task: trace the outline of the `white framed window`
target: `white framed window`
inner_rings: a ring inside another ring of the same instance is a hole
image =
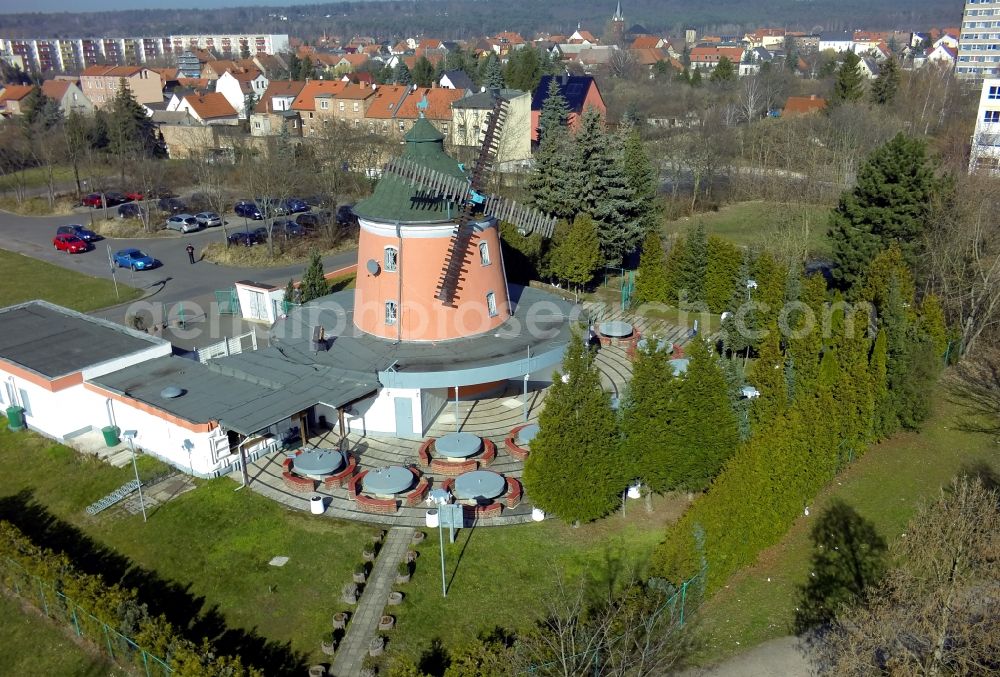
[[[342,113],[345,109],[345,103],[342,101],[340,101],[339,104],[339,109]]]
[[[353,104],[353,110],[354,112],[358,112],[360,110],[360,106],[359,102],[355,101]]]
[[[487,266],[491,264],[488,242],[481,242],[478,246],[481,263],[483,266]]]
[[[487,305],[488,313],[490,317],[496,317],[498,313],[497,310],[495,295],[493,292],[488,292],[486,296],[486,301]]]
[[[329,107],[329,101],[325,100],[321,100],[320,103],[320,108],[323,110],[327,110]]]
[[[394,325],[397,323],[398,315],[398,307],[396,301],[391,300],[385,302],[385,323],[388,325]]]
[[[395,272],[398,268],[398,249],[391,247],[385,247],[384,252],[384,256],[383,267],[386,272]]]

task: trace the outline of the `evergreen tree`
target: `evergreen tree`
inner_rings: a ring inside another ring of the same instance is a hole
[[[161,152],[157,129],[141,105],[137,102],[126,81],[123,77],[112,102],[110,114],[107,119],[108,123],[108,151],[117,158],[120,167],[121,183],[125,184],[126,164],[136,156],[159,157]]]
[[[748,251],[744,251],[737,276],[737,281],[726,310],[729,314],[723,320],[722,325],[725,349],[735,355],[749,356],[748,348],[757,341],[751,335],[759,329],[757,315],[748,304],[747,282],[751,278],[752,254]]]
[[[590,167],[597,181],[596,192],[599,197],[593,205],[593,212],[605,261],[611,265],[620,265],[623,259],[637,249],[647,229],[643,219],[647,205],[636,198],[625,164],[623,150],[616,135],[605,135],[606,143],[602,153],[592,156],[593,163]]]
[[[925,295],[920,304],[918,322],[920,331],[927,336],[931,342],[934,352],[940,359],[940,364],[944,364],[944,360],[948,347],[948,329],[942,305],[939,297],[932,293]]]
[[[37,132],[50,129],[62,122],[63,116],[58,102],[44,95],[40,86],[34,85],[22,101],[20,121],[26,130]]]
[[[696,66],[691,73],[689,82],[692,87],[699,87],[702,83],[702,77],[701,70]]]
[[[434,65],[423,55],[416,59],[414,66],[411,72],[412,78],[412,82],[419,87],[430,87],[434,81]]]
[[[859,170],[855,187],[843,193],[832,215],[829,236],[832,241],[836,266],[833,271],[834,278],[846,289],[859,281],[876,255],[893,244],[898,245],[911,266],[916,262],[929,218],[931,204],[939,186],[927,157],[925,143],[901,133],[873,152]]]
[[[643,242],[633,296],[633,303],[637,305],[644,303],[670,303],[666,266],[666,261],[661,237],[658,231],[650,229]]]
[[[393,70],[392,79],[395,84],[407,86],[413,84],[413,78],[409,68],[401,58],[397,63]]]
[[[284,291],[283,304],[286,313],[295,302],[296,304],[297,291],[292,278],[289,279]]]
[[[480,80],[483,86],[489,89],[500,89],[504,88],[504,79],[502,66],[499,59],[496,54],[491,52],[483,62],[480,68]]]
[[[716,356],[702,340],[697,339],[687,344],[688,368],[679,389],[677,413],[674,417],[673,436],[677,443],[665,445],[674,458],[666,458],[670,487],[691,490],[705,489],[735,450],[740,438],[738,422],[731,405],[727,380]]]
[[[503,80],[507,87],[527,92],[533,92],[538,85],[542,75],[542,60],[537,49],[530,47],[526,47],[515,51],[509,56],[507,65],[503,70]]]
[[[751,405],[751,416],[752,428],[754,432],[765,429],[781,415],[787,411],[789,403],[787,383],[784,374],[784,357],[781,351],[778,333],[771,330],[760,342],[759,356],[750,367],[747,373],[748,380],[760,393]]]
[[[688,303],[701,303],[705,301],[705,282],[708,263],[708,238],[703,224],[699,223],[689,229],[685,242],[685,256],[681,263],[677,280],[678,287],[677,291],[685,296]]]
[[[887,366],[888,360],[888,340],[886,330],[880,329],[874,343],[870,360],[870,367],[874,412],[872,428],[873,437],[877,440],[884,439],[895,431],[897,424],[891,393],[889,392]]]
[[[572,219],[579,210],[576,198],[576,184],[580,178],[574,168],[573,153],[568,127],[569,108],[555,78],[551,78],[539,118],[539,148],[535,155],[534,169],[528,179],[528,189],[531,196],[531,204],[543,212],[557,218]]]
[[[898,91],[901,76],[899,67],[895,57],[891,56],[881,63],[879,75],[872,81],[869,93],[872,102],[878,105],[889,105],[894,101]]]
[[[550,265],[551,272],[558,278],[574,284],[577,288],[590,282],[602,263],[602,257],[596,225],[593,219],[587,214],[579,214],[574,220],[563,239],[554,244]]]
[[[860,59],[855,53],[848,51],[840,67],[837,71],[837,77],[833,87],[832,104],[837,105],[843,103],[860,101],[864,95],[864,77],[859,66]]]
[[[614,509],[625,486],[624,471],[619,461],[617,425],[608,394],[601,387],[600,376],[589,352],[578,335],[574,334],[567,348],[562,371],[569,378],[556,374],[539,419],[540,430],[532,443],[531,453],[525,463],[523,476],[526,490],[535,505],[556,515],[567,522],[596,520]]]
[[[623,153],[623,164],[632,193],[632,198],[638,207],[640,220],[643,231],[647,232],[659,225],[659,212],[657,202],[657,174],[650,160],[648,153],[639,133],[635,126],[629,126],[624,130]]]
[[[306,270],[299,288],[300,296],[300,302],[303,304],[326,295],[330,292],[328,283],[324,277],[324,269],[322,257],[319,251],[314,250],[310,256],[310,261]]]
[[[687,293],[682,294],[683,287],[682,272],[687,255],[685,238],[677,237],[673,242],[667,254],[664,274],[667,291],[667,303],[679,307],[687,300]]]
[[[103,109],[95,109],[93,117],[93,123],[88,131],[88,137],[91,147],[95,150],[105,150],[109,144],[109,113]]]
[[[675,462],[684,452],[676,433],[680,407],[678,399],[682,381],[674,376],[669,347],[658,349],[656,337],[652,338],[645,349],[637,351],[632,376],[623,399],[620,416],[622,431],[622,456],[628,464],[626,480],[639,479],[656,492],[661,493],[676,488]]]
[[[728,240],[713,235],[707,239],[707,259],[704,286],[704,299],[710,311],[714,313],[720,313],[728,309],[730,302],[739,287],[743,286],[739,278],[740,271],[743,260],[743,254],[739,248]]]
[[[289,76],[290,80],[296,81],[304,79],[300,77],[301,73],[301,61],[297,55],[293,52],[289,59]]]
[[[737,76],[736,67],[731,60],[724,56],[719,59],[709,78],[711,82],[726,83],[734,81]]]

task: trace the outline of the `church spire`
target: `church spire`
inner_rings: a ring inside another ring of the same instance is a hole
[[[616,10],[612,20],[618,22],[624,22],[624,17],[622,13],[621,5],[620,0],[618,0]]]

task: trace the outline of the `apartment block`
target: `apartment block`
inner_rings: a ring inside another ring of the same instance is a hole
[[[966,0],[961,27],[956,68],[956,75],[959,79],[977,81],[997,75],[1000,64],[1000,0]]]
[[[987,78],[983,80],[975,130],[971,143],[969,172],[984,171],[994,173],[1000,172],[1000,78]]]

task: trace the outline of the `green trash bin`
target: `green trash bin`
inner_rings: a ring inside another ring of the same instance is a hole
[[[24,409],[17,406],[12,406],[6,409],[5,413],[8,420],[8,428],[13,431],[18,431],[25,428],[24,413]]]
[[[116,426],[108,426],[101,429],[107,447],[114,447],[120,445],[119,430]]]

